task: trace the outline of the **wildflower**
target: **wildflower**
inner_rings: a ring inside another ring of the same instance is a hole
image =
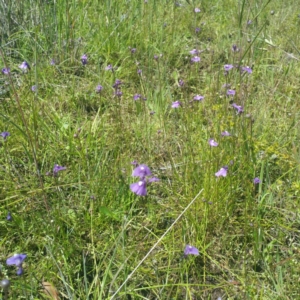
[[[140,74],[138,75],[142,74],[142,70],[140,69],[138,69],[137,72],[137,74]]]
[[[198,27],[195,28],[195,33],[199,33],[201,29]]]
[[[19,68],[25,71],[29,70],[30,68],[29,64],[25,61],[24,62],[23,61],[21,65],[19,65]]]
[[[7,221],[12,221],[12,217],[10,212],[8,212],[7,217],[6,216]]]
[[[200,62],[200,57],[199,56],[195,56],[191,58],[191,62],[194,63]]]
[[[5,141],[9,135],[10,137],[10,133],[5,131],[1,133],[0,132],[0,136],[2,136]]]
[[[253,183],[256,184],[262,183],[261,182],[261,180],[257,177],[253,179]]]
[[[147,195],[146,182],[145,180],[139,180],[141,181],[131,184],[130,187],[131,191],[140,196],[145,196]]]
[[[2,68],[2,72],[4,75],[8,75],[10,72],[10,68]]]
[[[178,83],[180,87],[184,86],[184,81],[181,79],[179,79]]]
[[[228,168],[229,167],[225,166],[223,167],[217,172],[215,174],[216,177],[220,177],[221,176],[226,177],[227,175]]]
[[[205,98],[203,97],[205,96],[198,95],[194,96],[193,100],[196,101],[201,101]]]
[[[155,182],[159,182],[160,180],[160,179],[156,177],[152,177],[148,179],[149,184],[150,183]]]
[[[98,84],[95,90],[96,90],[96,93],[100,93],[103,89],[103,85],[102,87],[100,84]]]
[[[135,100],[135,101],[140,99],[141,98],[141,94],[136,94],[133,96],[133,100]]]
[[[158,60],[159,56],[158,58],[158,55],[154,55],[154,59],[157,60]]]
[[[236,92],[235,90],[229,89],[227,91],[227,95],[230,96],[234,96]]]
[[[37,86],[35,85],[34,84],[31,88],[32,91],[35,92],[37,91]]]
[[[137,49],[135,48],[130,48],[131,53],[134,54],[135,53]]]
[[[190,245],[186,245],[185,249],[184,250],[184,254],[185,256],[190,255],[197,255],[195,256],[199,255],[199,250],[195,247]]]
[[[113,88],[117,89],[122,83],[122,81],[118,79],[117,78],[114,84],[113,83]]]
[[[250,74],[252,73],[252,69],[248,66],[244,66],[246,67],[242,67],[242,71],[244,72],[248,72],[246,73]]]
[[[138,162],[135,160],[130,163],[136,167],[138,166]]]
[[[244,111],[242,106],[240,106],[235,103],[234,104],[233,102],[232,107],[236,109],[237,113],[238,114],[244,113],[242,112]]]
[[[174,108],[178,108],[182,105],[180,101],[175,101],[174,103],[173,101],[171,107]]]
[[[85,54],[81,56],[81,61],[83,65],[86,65],[88,62],[88,58],[86,54]]]
[[[231,136],[231,135],[228,131],[224,131],[220,133],[222,134],[220,135],[225,136]]]
[[[194,11],[196,13],[198,13],[202,11],[198,8],[195,8]]]
[[[238,52],[241,50],[237,47],[238,46],[234,44],[232,47],[232,51],[234,52]]]
[[[252,24],[253,23],[252,20],[248,20],[247,23],[248,26]]]
[[[192,55],[198,55],[199,54],[199,50],[195,49],[192,49],[192,50],[188,52]]]
[[[122,91],[118,89],[115,91],[115,96],[120,97],[123,95]]]
[[[53,65],[51,66],[56,65],[56,63],[54,59],[51,59],[50,61],[50,65]]]
[[[56,176],[58,175],[58,172],[65,170],[66,170],[66,167],[60,166],[57,164],[55,164],[53,170],[53,175]]]
[[[6,260],[6,264],[9,265],[14,265],[18,268],[17,271],[17,275],[22,275],[23,271],[22,266],[22,264],[27,256],[26,254],[16,254]]]
[[[106,66],[105,69],[106,71],[111,70],[113,71],[113,66],[110,64]]]
[[[213,139],[209,139],[209,145],[213,147],[217,147],[218,145],[218,143]]]
[[[149,167],[147,165],[143,164],[140,165],[133,170],[132,176],[135,177],[141,177],[139,178],[143,179],[147,176],[151,176],[152,174]]]
[[[224,64],[224,69],[226,72],[230,71],[233,67],[234,66],[230,64],[226,64],[225,66]]]

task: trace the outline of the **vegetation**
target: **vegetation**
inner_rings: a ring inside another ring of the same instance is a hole
[[[300,292],[299,278],[300,272],[299,260],[300,226],[299,209],[300,173],[300,108],[299,99],[300,19],[297,12],[299,1],[261,0],[192,1],[142,0],[36,0],[12,1],[0,0],[1,33],[0,116],[0,276],[3,299],[219,299],[298,299]],[[140,175],[142,164],[150,168],[151,176]]]

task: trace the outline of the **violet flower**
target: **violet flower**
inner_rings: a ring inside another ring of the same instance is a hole
[[[201,29],[202,28],[196,27],[195,29],[195,33],[199,33]]]
[[[209,139],[209,145],[213,147],[217,147],[218,145],[218,143],[213,139]]]
[[[234,52],[238,52],[241,50],[237,47],[238,46],[234,44],[232,47],[232,51]]]
[[[143,164],[140,165],[133,170],[132,176],[135,177],[141,177],[139,178],[143,179],[147,176],[151,176],[152,174],[149,167],[147,165]]]
[[[261,182],[260,178],[257,177],[253,179],[253,183],[256,184],[262,183]]]
[[[189,51],[190,54],[196,56],[194,55],[198,55],[200,53],[199,50],[195,49],[191,49],[193,50]]]
[[[220,135],[225,136],[231,136],[231,135],[228,131],[224,131],[220,133],[222,134]]]
[[[227,95],[230,96],[234,96],[236,93],[236,91],[231,89],[228,89],[227,91]]]
[[[191,255],[197,255],[195,256],[199,255],[199,250],[195,247],[190,245],[186,245],[186,246],[184,250],[184,256]]]
[[[115,91],[115,96],[120,97],[123,95],[122,91],[118,89],[116,90]]]
[[[6,219],[8,221],[12,221],[12,217],[10,212],[8,212]]]
[[[86,65],[88,62],[88,58],[86,54],[83,54],[81,57],[81,61],[83,65]]]
[[[198,8],[195,8],[194,11],[196,13],[198,13],[202,11]]]
[[[216,177],[221,177],[219,176],[226,177],[227,175],[228,167],[226,166],[223,167],[217,172],[215,174]]]
[[[196,101],[201,101],[205,98],[203,97],[205,96],[198,95],[194,96],[193,100]]]
[[[184,81],[181,79],[179,79],[178,83],[180,87],[183,87],[184,85]]]
[[[106,66],[105,69],[106,71],[111,70],[113,71],[113,66],[110,64]]]
[[[56,63],[54,59],[51,59],[50,62],[51,67],[52,66],[56,65]]]
[[[226,64],[225,66],[224,64],[224,69],[226,72],[230,71],[233,67],[234,66],[230,64]]]
[[[146,182],[145,180],[139,180],[141,181],[131,184],[130,187],[131,191],[140,196],[145,196],[147,195]]]
[[[24,62],[23,61],[21,65],[19,65],[19,68],[23,70],[24,71],[30,70],[30,68],[29,64],[25,61]]]
[[[140,99],[141,98],[141,94],[136,94],[133,96],[133,100],[135,100],[135,101]]]
[[[138,69],[137,72],[138,75],[141,75],[142,74],[142,70],[140,69]]]
[[[27,256],[26,254],[16,254],[11,257],[10,257],[6,260],[6,264],[9,265],[14,265],[18,268],[17,271],[17,275],[22,275],[23,272],[22,265],[24,261]]]
[[[242,67],[242,71],[244,72],[248,72],[246,73],[250,74],[252,73],[252,69],[248,66],[244,66],[246,67]]]
[[[194,63],[200,62],[200,60],[201,60],[199,56],[195,56],[191,58],[191,62]]]
[[[10,137],[10,133],[5,131],[1,133],[0,132],[0,136],[2,136],[5,141],[9,135]]]
[[[37,90],[37,86],[35,85],[34,84],[31,88],[32,92],[36,92]]]
[[[234,104],[233,102],[232,107],[236,109],[237,114],[240,114],[244,112],[244,111],[243,107],[238,105],[235,103]]]
[[[8,75],[10,72],[10,68],[2,68],[1,72],[5,75]]]
[[[122,83],[122,81],[118,79],[116,79],[114,85],[113,83],[113,88],[118,89],[116,88],[120,88],[119,87]]]
[[[136,50],[138,49],[134,48],[130,48],[130,50],[132,54],[136,53]]]
[[[53,170],[53,176],[57,176],[58,174],[58,172],[68,169],[65,167],[61,166],[57,164],[55,164]]]
[[[174,108],[178,108],[183,104],[179,101],[175,101],[174,103],[173,101],[171,107]]]
[[[103,89],[103,86],[99,84],[98,84],[95,90],[96,90],[96,93],[100,93]]]

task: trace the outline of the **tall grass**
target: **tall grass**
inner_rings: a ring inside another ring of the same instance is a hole
[[[218,1],[99,1],[93,0],[27,1],[0,1],[1,37],[1,68],[10,67],[10,74],[0,74],[0,132],[8,131],[11,135],[0,141],[1,278],[8,278],[11,284],[8,290],[4,288],[3,299],[57,299],[54,291],[50,297],[44,289],[45,283],[57,291],[59,299],[297,299],[299,292],[298,246],[299,242],[299,105],[298,101],[299,19],[296,12],[298,1]],[[159,181],[148,186],[148,196],[136,196],[128,186],[137,180],[131,177],[134,161],[148,165]],[[23,276],[16,276],[16,269],[4,262],[15,253],[26,253]],[[183,251],[187,244],[198,248],[200,255],[185,257]],[[199,50],[200,62],[191,63],[193,49]],[[216,177],[216,172],[228,165],[227,177]],[[118,97],[113,86],[120,79],[122,96]],[[55,176],[52,171],[55,164],[67,167]],[[18,65],[27,60],[31,69],[23,72]],[[209,146],[209,138],[218,141],[218,147]],[[242,114],[233,108],[233,103],[244,108]],[[80,59],[85,53],[89,62],[85,66]],[[181,101],[180,108],[171,108],[174,101]],[[247,66],[254,70],[251,74],[240,69]],[[235,96],[227,96],[227,89],[235,90]],[[196,95],[205,96],[201,102],[193,100]],[[95,91],[99,83],[104,88],[99,94]],[[228,63],[234,67],[227,72],[223,69]],[[231,136],[221,136],[222,131],[229,131]],[[140,100],[132,100],[135,94],[141,94]],[[12,217],[11,222],[6,219],[8,211]],[[257,176],[261,183],[252,183]],[[235,44],[239,51],[231,50]]]

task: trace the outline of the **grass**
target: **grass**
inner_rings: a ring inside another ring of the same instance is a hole
[[[279,299],[297,299],[299,292],[299,174],[300,148],[298,85],[300,51],[298,1],[283,2],[276,0],[254,1],[155,1],[103,1],[89,0],[37,1],[27,0],[15,3],[0,0],[1,38],[0,60],[2,68],[10,67],[10,75],[0,74],[0,132],[8,131],[10,136],[0,141],[0,249],[1,279],[10,279],[10,289],[3,289],[2,299]],[[138,180],[131,176],[134,161],[148,165],[159,181],[148,186],[148,196],[136,196],[128,186]],[[6,259],[16,253],[26,253],[23,276],[16,276],[16,267],[6,266]],[[183,252],[187,244],[197,247],[201,255],[184,257]],[[191,63],[191,49],[201,50],[199,63]],[[117,79],[121,80],[122,97],[115,96],[113,85]],[[215,172],[228,165],[227,177],[216,177]],[[52,171],[55,163],[67,168],[54,176]],[[26,60],[32,68],[23,72],[18,66]],[[232,97],[226,96],[226,83],[237,93]],[[239,115],[231,104],[242,105],[244,112]],[[224,64],[231,64],[235,67],[224,76]],[[244,66],[252,67],[252,75],[239,70]],[[208,146],[210,137],[220,144],[216,147]],[[203,101],[192,101],[195,95],[205,96]],[[88,63],[83,65],[80,58],[87,53]],[[182,104],[178,109],[170,107],[176,100]],[[95,89],[99,83],[104,87],[99,94]],[[133,101],[134,94],[141,94],[141,99]],[[237,45],[239,52],[232,52],[232,45]],[[226,129],[232,136],[220,136]],[[262,181],[253,185],[255,176]],[[12,217],[11,222],[6,219],[8,211]],[[114,70],[104,70],[111,64]],[[35,84],[37,92],[30,90]]]

